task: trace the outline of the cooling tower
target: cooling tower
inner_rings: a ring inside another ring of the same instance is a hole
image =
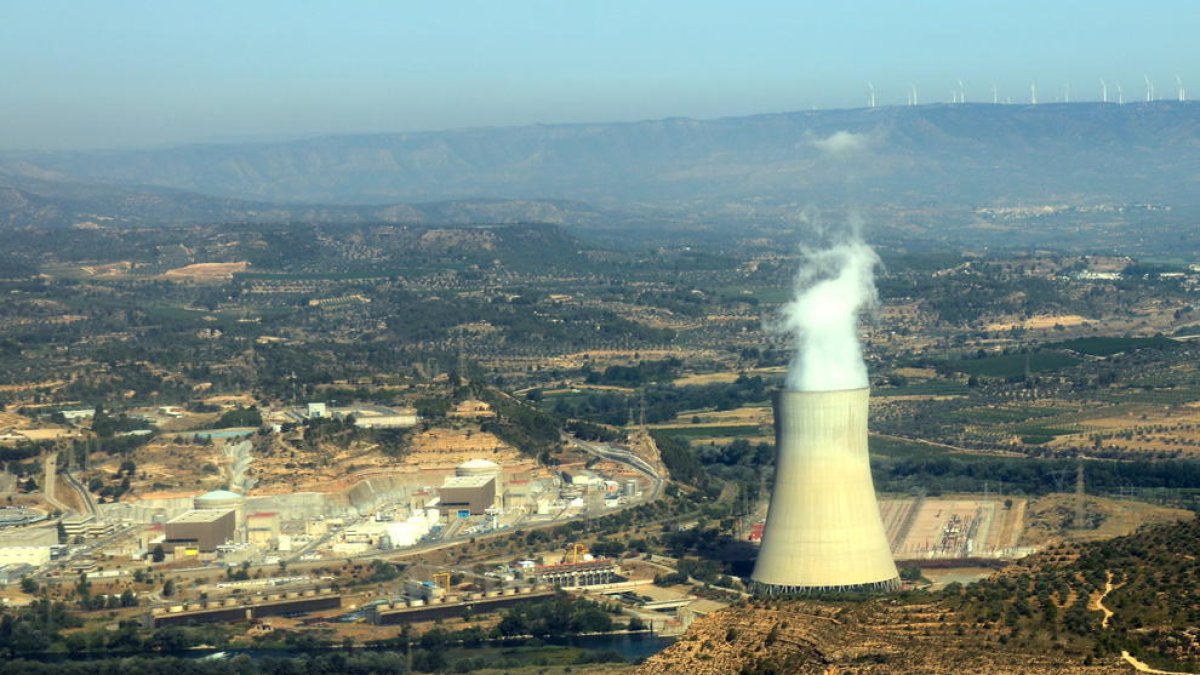
[[[777,452],[776,475],[767,520],[752,580],[755,592],[761,595],[787,595],[835,591],[890,590],[900,584],[878,508],[869,466],[867,440],[868,388],[824,392],[782,391],[777,395],[774,408]]]

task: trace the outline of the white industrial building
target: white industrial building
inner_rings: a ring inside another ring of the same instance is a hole
[[[0,548],[0,566],[22,564],[36,567],[48,563],[51,557],[51,546],[6,546]]]

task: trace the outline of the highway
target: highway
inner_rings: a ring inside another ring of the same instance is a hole
[[[615,446],[584,441],[568,434],[562,434],[564,442],[598,458],[623,464],[647,476],[651,481],[651,489],[644,502],[652,502],[660,498],[665,482],[654,467],[629,449]]]

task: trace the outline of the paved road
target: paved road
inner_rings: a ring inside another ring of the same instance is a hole
[[[573,436],[564,434],[562,439],[568,444],[579,448],[591,455],[606,460],[624,464],[648,477],[651,481],[651,489],[647,497],[643,502],[651,502],[658,499],[664,487],[665,482],[654,467],[629,449],[584,441]]]
[[[58,452],[53,452],[46,455],[44,461],[43,494],[44,499],[54,508],[64,513],[72,510],[69,507],[56,499],[57,466]]]

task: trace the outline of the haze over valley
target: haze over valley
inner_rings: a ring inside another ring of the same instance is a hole
[[[0,6],[0,238],[0,675],[99,673],[537,673],[1186,673],[1200,666],[1200,107],[1187,94],[1200,54],[1189,3],[986,4],[796,3],[449,3],[82,3],[66,1]]]

